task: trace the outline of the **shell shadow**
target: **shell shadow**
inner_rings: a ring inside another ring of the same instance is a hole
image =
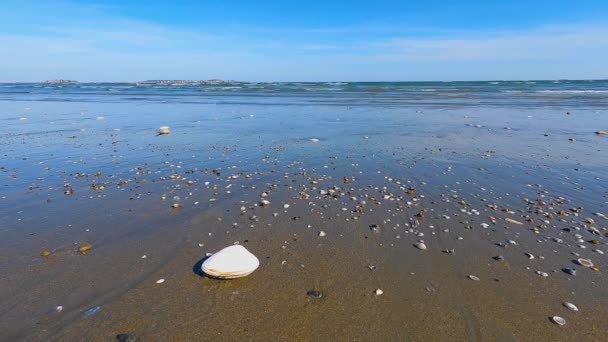
[[[211,256],[207,256],[205,257],[194,264],[192,269],[193,273],[203,278],[208,278],[208,277],[203,271],[202,273],[201,267],[204,261],[208,259]]]

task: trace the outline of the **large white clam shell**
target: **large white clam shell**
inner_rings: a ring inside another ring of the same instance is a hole
[[[259,261],[257,257],[251,253],[244,247],[240,245],[233,245],[223,249],[206,259],[201,266],[201,270],[210,277],[224,279],[233,279],[247,276],[256,270],[259,266]]]

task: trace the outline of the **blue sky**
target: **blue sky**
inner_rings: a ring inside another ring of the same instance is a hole
[[[253,81],[372,81],[538,79],[608,79],[608,1],[537,1],[531,0],[487,1],[381,1],[231,1],[179,0],[170,1],[140,0],[80,0],[1,0],[0,5],[0,81],[35,81],[58,78],[86,81],[132,81],[148,79],[200,79],[217,78]]]

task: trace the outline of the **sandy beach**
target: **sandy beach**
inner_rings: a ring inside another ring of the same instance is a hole
[[[216,90],[205,93],[189,85],[176,89],[135,86],[118,94],[111,85],[96,85],[94,92],[76,85],[23,93],[1,87],[0,121],[5,129],[0,135],[0,217],[0,341],[216,341],[221,340],[358,341],[604,341],[608,332],[604,319],[608,313],[607,241],[608,211],[608,137],[595,132],[608,130],[605,95],[539,93],[528,87],[521,92],[484,92],[489,83],[458,97],[447,91],[401,90],[376,91],[377,85],[348,90],[350,85],[283,86],[287,91]],[[242,279],[220,280],[207,277],[199,270],[205,257],[235,243],[244,246],[260,259],[259,269]],[[159,126],[170,126],[171,134],[157,135]],[[590,259],[594,266],[582,266],[580,259]],[[562,317],[567,324],[557,325],[554,316]],[[327,92],[328,87],[348,89]]]

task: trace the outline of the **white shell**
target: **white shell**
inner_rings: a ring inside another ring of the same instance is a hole
[[[592,267],[594,266],[593,262],[589,259],[586,259],[581,258],[577,259],[577,263],[582,266],[588,267]]]
[[[575,305],[569,302],[565,302],[563,303],[564,307],[565,307],[573,311],[579,311],[578,307]]]
[[[414,244],[415,247],[421,250],[427,250],[427,246],[422,242],[419,242]]]
[[[161,126],[158,131],[159,134],[168,134],[170,133],[170,129],[169,126]]]
[[[468,275],[468,278],[475,281],[480,281],[480,278],[474,275]]]
[[[562,326],[566,324],[566,320],[563,318],[559,316],[554,316],[551,318],[554,323],[559,325]]]
[[[244,247],[240,245],[233,245],[223,249],[212,255],[202,263],[201,269],[204,273],[211,277],[223,279],[231,279],[243,277],[248,275],[255,271],[259,266],[259,261],[257,257],[251,253]]]

